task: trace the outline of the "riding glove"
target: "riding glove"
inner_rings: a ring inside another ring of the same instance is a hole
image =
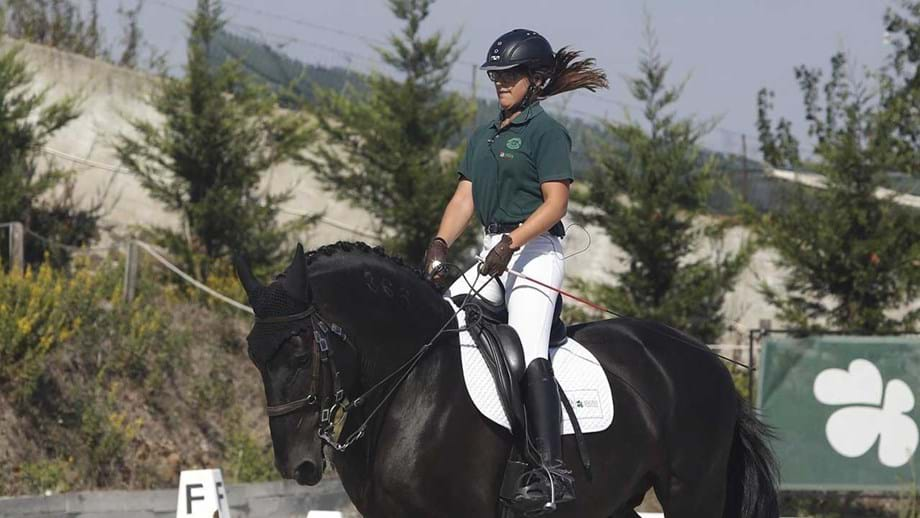
[[[424,260],[424,272],[427,278],[433,281],[437,282],[443,279],[443,275],[445,262],[448,252],[448,246],[445,240],[440,237],[434,237],[430,243],[426,252]]]
[[[503,274],[506,270],[513,254],[515,251],[512,247],[512,239],[508,234],[504,234],[499,242],[489,252],[480,268],[480,273],[484,275],[495,276]]]

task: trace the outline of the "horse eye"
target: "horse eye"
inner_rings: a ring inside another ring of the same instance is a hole
[[[292,350],[291,358],[296,363],[308,363],[311,357],[311,351],[306,348],[303,340],[300,335],[294,335],[289,339]]]

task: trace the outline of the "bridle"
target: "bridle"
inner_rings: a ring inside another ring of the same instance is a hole
[[[357,358],[360,350],[350,339],[342,327],[328,320],[321,315],[316,307],[311,305],[308,309],[299,313],[277,317],[255,317],[255,323],[287,323],[310,319],[314,336],[313,345],[313,364],[310,389],[304,398],[277,405],[267,405],[267,413],[269,417],[281,417],[310,406],[320,405],[320,420],[316,434],[323,442],[339,452],[343,452],[356,441],[363,437],[372,418],[383,407],[409,375],[422,357],[445,331],[448,325],[456,315],[446,321],[439,331],[408,360],[388,375],[353,400],[346,400],[344,390],[341,384],[342,375],[335,362],[335,355],[329,343],[328,336],[330,331],[351,347]],[[394,378],[398,378],[378,404],[366,415],[364,420],[345,440],[340,442],[334,438],[334,424],[339,410],[345,418],[350,411],[363,405],[367,400],[367,396]],[[324,394],[324,388],[329,385],[322,382],[323,367],[331,378],[331,394]],[[301,330],[292,331],[292,336],[299,335]]]
[[[333,393],[331,397],[323,398],[323,408],[327,408],[329,401],[340,402],[344,396],[344,392],[341,386],[341,379],[340,372],[335,365],[334,354],[330,351],[326,335],[330,329],[340,335],[342,339],[351,345],[346,336],[339,326],[329,328],[313,306],[304,312],[280,317],[255,318],[255,323],[285,323],[294,322],[309,318],[311,319],[314,334],[313,357],[313,364],[310,389],[306,397],[280,405],[268,405],[267,412],[269,417],[274,417],[286,415],[307,406],[315,405],[322,395],[318,393],[317,386],[322,391],[320,368],[325,365],[333,378]],[[300,330],[292,331],[292,335],[298,334]]]
[[[267,405],[267,413],[269,417],[278,417],[290,414],[305,407],[320,405],[320,422],[318,426],[318,434],[321,439],[338,451],[343,451],[363,434],[362,430],[343,444],[338,444],[333,438],[334,418],[339,408],[346,412],[357,404],[343,403],[345,396],[341,381],[342,375],[336,364],[334,351],[330,347],[328,337],[329,332],[337,335],[357,353],[357,349],[340,326],[329,322],[321,316],[315,306],[311,306],[306,310],[299,313],[277,317],[255,317],[255,323],[292,323],[310,318],[313,332],[313,363],[310,388],[305,397],[278,405]],[[331,378],[331,394],[326,394],[325,389],[329,384],[323,384],[323,369]],[[292,336],[298,335],[301,330],[292,331]]]

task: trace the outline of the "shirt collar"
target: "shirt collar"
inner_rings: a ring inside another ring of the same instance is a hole
[[[538,102],[534,102],[526,108],[516,117],[512,121],[509,125],[524,125],[532,119],[540,114],[544,111]],[[501,119],[500,113],[497,118],[493,120],[491,124],[493,128],[497,129],[500,127]]]

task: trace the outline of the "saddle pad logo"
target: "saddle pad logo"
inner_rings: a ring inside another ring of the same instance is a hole
[[[520,148],[522,144],[522,140],[518,137],[514,137],[514,138],[509,139],[506,144],[507,149],[514,150],[516,150]]]
[[[565,392],[568,398],[576,416],[580,420],[586,418],[603,418],[604,414],[600,399],[600,394],[595,390],[573,390]],[[563,420],[568,420],[568,416],[564,413]]]

